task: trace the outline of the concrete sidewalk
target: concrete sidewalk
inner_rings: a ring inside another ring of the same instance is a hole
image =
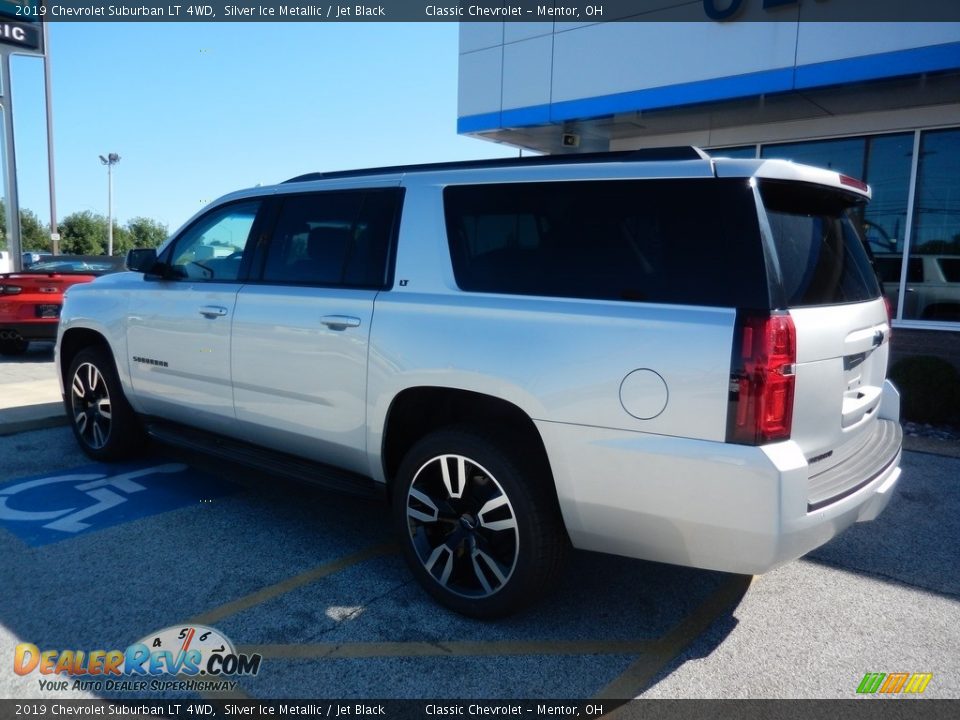
[[[61,399],[53,358],[53,345],[48,343],[32,343],[27,353],[21,356],[9,357],[0,356],[0,436],[67,424]]]

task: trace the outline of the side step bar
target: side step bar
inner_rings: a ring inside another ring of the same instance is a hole
[[[322,464],[310,462],[287,454],[274,451],[215,434],[160,420],[146,419],[145,424],[148,434],[157,440],[186,450],[236,463],[252,469],[319,486],[341,494],[381,500],[385,497],[384,487],[371,478]]]

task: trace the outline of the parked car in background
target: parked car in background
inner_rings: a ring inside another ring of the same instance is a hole
[[[910,319],[960,321],[960,255],[914,255],[908,259],[903,318]],[[902,257],[898,254],[875,254],[875,262],[882,279],[885,294],[895,308],[898,301]]]
[[[102,275],[123,270],[123,258],[103,256],[52,255],[46,259],[33,263],[30,267],[18,272],[0,274],[0,355],[15,355],[25,353],[31,341],[55,341],[64,292],[67,288],[78,283],[87,283]]]
[[[54,257],[52,253],[43,251],[27,251],[22,253],[22,267],[25,269],[30,267],[38,263],[50,260]]]

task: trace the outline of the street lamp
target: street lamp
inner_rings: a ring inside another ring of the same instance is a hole
[[[99,158],[102,164],[107,166],[108,172],[108,240],[107,255],[112,257],[113,251],[112,207],[112,167],[120,161],[120,156],[115,153],[109,153],[106,158],[101,154]]]

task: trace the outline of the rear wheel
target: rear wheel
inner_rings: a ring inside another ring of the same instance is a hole
[[[554,585],[559,576],[568,546],[556,499],[548,483],[548,471],[524,460],[523,453],[472,428],[436,431],[416,444],[403,460],[393,486],[393,511],[405,558],[418,581],[440,603],[460,613],[481,618],[504,616],[533,602]]]
[[[129,457],[142,447],[145,437],[137,416],[127,401],[121,387],[112,358],[106,349],[99,347],[89,347],[79,352],[71,364],[67,379],[65,398],[66,411],[73,431],[83,451],[89,456],[97,460],[111,460]]]
[[[16,338],[14,339],[8,339],[0,340],[0,355],[9,356],[15,356],[24,354],[27,350],[30,342],[22,338]]]

